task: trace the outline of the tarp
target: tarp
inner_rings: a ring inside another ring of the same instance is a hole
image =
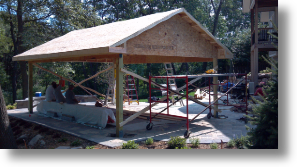
[[[52,102],[42,101],[37,105],[37,110],[39,114],[46,115],[47,115],[47,111],[49,111],[56,112],[59,118],[61,118],[63,113],[64,114],[74,116],[77,123],[88,124],[89,124],[103,128],[105,128],[107,123],[109,123],[108,120],[116,122],[116,119],[112,110],[102,107],[89,106],[77,104],[69,104],[65,103],[61,104],[56,102]]]

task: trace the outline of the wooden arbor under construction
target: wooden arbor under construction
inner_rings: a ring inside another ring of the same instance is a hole
[[[233,57],[232,53],[214,37],[196,20],[184,9],[180,8],[175,10],[141,17],[129,20],[116,22],[91,28],[73,31],[63,36],[54,39],[48,42],[23,53],[13,57],[13,61],[28,61],[29,71],[29,112],[33,112],[33,64],[47,62],[113,62],[116,70],[116,99],[123,99],[123,87],[118,83],[123,83],[123,77],[125,69],[122,68],[124,64],[156,63],[173,62],[213,62],[214,67],[217,67],[217,60],[231,58]],[[119,137],[123,136],[123,100],[116,100],[116,135]]]

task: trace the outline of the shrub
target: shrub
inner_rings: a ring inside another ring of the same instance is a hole
[[[86,146],[85,150],[86,149],[94,149],[95,146]]]
[[[135,141],[133,141],[129,140],[129,141],[126,142],[128,143],[123,143],[122,145],[122,149],[138,149],[139,148],[139,144],[136,144]]]
[[[148,138],[145,142],[146,145],[152,145],[154,141],[153,138]]]
[[[233,139],[235,145],[238,149],[242,149],[246,148],[246,146],[248,143],[248,137],[242,136],[239,138]]]
[[[235,141],[233,139],[231,140],[227,143],[227,147],[235,147]]]
[[[211,149],[218,149],[218,144],[216,143],[211,143],[210,146]]]
[[[190,141],[193,147],[198,147],[200,143],[200,142],[199,138],[191,138]]]
[[[170,137],[170,141],[169,139],[168,144],[169,148],[173,149],[177,147],[178,148],[182,148],[186,146],[186,139],[178,136],[176,137]]]
[[[73,141],[70,145],[71,146],[77,146],[81,145],[81,141],[77,139],[78,140]]]
[[[6,106],[7,110],[13,109],[17,109],[16,108],[17,103],[15,103],[12,105],[10,104]]]

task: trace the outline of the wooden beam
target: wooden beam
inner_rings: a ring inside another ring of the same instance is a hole
[[[41,59],[36,59],[33,61],[30,62],[37,63],[54,62],[82,62],[91,61],[93,60],[97,62],[109,62],[111,58],[112,59],[117,57],[117,55],[115,54],[107,54],[103,55],[95,55],[89,56],[75,57],[61,58],[57,58]]]
[[[123,137],[124,133],[123,132],[123,127],[121,126],[120,125],[121,122],[123,122],[123,77],[124,73],[120,70],[123,68],[123,54],[119,54],[119,56],[116,60],[116,97],[116,136],[119,137]]]
[[[80,87],[89,94],[94,97],[99,101],[101,101],[101,100],[97,98],[97,97],[93,95],[89,92],[87,90],[91,91],[97,94],[98,95],[105,97],[106,96],[90,88],[85,87],[74,81],[70,79],[63,77],[60,75],[55,73],[40,66],[34,63],[32,63],[33,65],[39,68],[52,74],[56,76],[72,83],[75,85],[78,85]]]
[[[77,84],[74,85],[74,87],[77,87],[79,83],[81,85],[83,83],[98,76],[98,75],[107,71],[113,68],[113,66],[110,66],[110,67],[104,70],[99,72],[92,76],[88,78],[83,80]],[[68,89],[69,88],[65,89],[62,93],[66,92]]]
[[[187,57],[169,56],[165,56],[147,55],[124,55],[124,64],[136,64],[153,63],[161,63],[168,62],[169,59],[171,63],[177,62],[211,62],[212,58],[193,57]]]
[[[28,62],[28,104],[29,102],[28,109],[30,114],[33,114],[33,64],[30,62]]]

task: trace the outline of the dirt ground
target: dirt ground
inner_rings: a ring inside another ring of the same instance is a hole
[[[121,146],[112,148],[112,147],[105,146],[100,144],[71,135],[60,131],[48,128],[44,126],[29,122],[25,121],[21,119],[9,116],[10,120],[11,127],[19,149],[54,149],[60,146],[80,147],[83,149],[89,148],[90,149],[121,149]],[[136,143],[139,144],[139,149],[168,149],[168,146],[167,142],[161,141],[156,141],[151,145],[146,145],[144,141]],[[39,140],[43,140],[45,144],[40,143],[42,142],[37,142],[37,144],[31,147],[28,146],[29,141],[38,134],[44,137]],[[210,144],[201,144],[197,147],[193,147],[192,144],[187,144],[187,147],[191,147],[191,149],[210,149]],[[227,143],[218,143],[218,149],[237,149],[235,148],[231,148],[227,147]],[[27,134],[26,140],[21,139],[17,140],[20,136]]]

